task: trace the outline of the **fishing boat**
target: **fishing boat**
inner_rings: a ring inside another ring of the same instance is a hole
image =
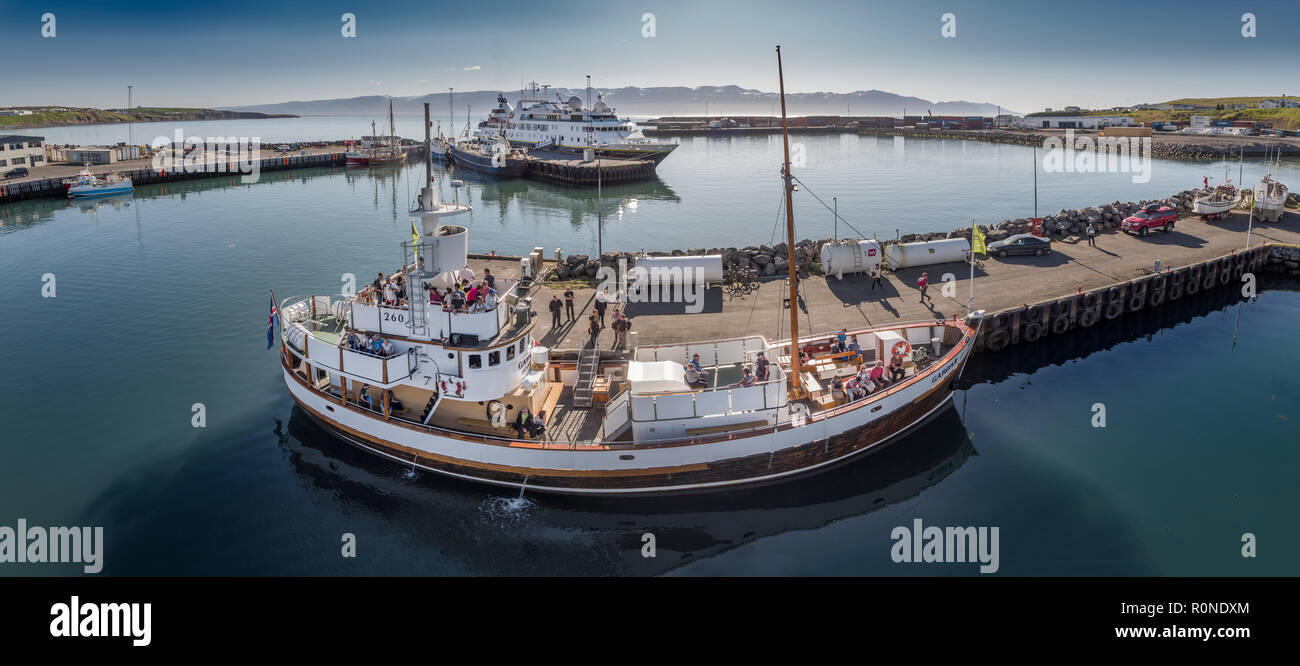
[[[405,163],[406,156],[395,136],[392,103],[390,98],[389,109],[390,131],[387,141],[376,141],[358,150],[350,151],[345,154],[347,166],[379,166]],[[372,120],[372,136],[375,130]]]
[[[1255,189],[1253,207],[1256,216],[1262,220],[1277,222],[1283,214],[1288,194],[1288,186],[1278,180],[1270,173],[1265,175],[1261,182]]]
[[[478,172],[501,177],[521,177],[528,171],[529,161],[525,150],[511,147],[503,141],[486,141],[477,139],[463,139],[451,145],[448,149],[449,158],[452,164]]]
[[[69,198],[76,198],[95,197],[128,193],[133,191],[133,181],[129,178],[124,178],[114,173],[108,174],[101,178],[93,175],[87,171],[78,175],[76,182],[67,188],[67,194]]]
[[[65,190],[65,191],[78,184],[85,178],[94,179],[94,175],[90,170],[90,165],[87,163],[75,176],[63,179],[61,183]]]
[[[530,298],[541,286],[525,277],[495,279],[500,298],[494,308],[462,311],[430,305],[425,290],[456,283],[467,263],[469,229],[452,221],[469,208],[441,202],[428,181],[412,214],[412,239],[401,243],[405,262],[399,272],[412,299],[396,302],[369,286],[354,296],[308,295],[279,300],[280,364],[284,382],[300,409],[339,439],[400,464],[466,480],[551,493],[598,495],[662,494],[722,489],[777,481],[826,469],[875,450],[933,418],[949,404],[954,385],[972,349],[984,314],[860,328],[843,333],[857,348],[839,352],[839,333],[799,336],[798,307],[790,308],[790,338],[775,340],[752,334],[733,338],[637,346],[628,353],[605,353],[593,348],[550,350],[541,346]],[[856,399],[836,389],[836,378],[857,376],[865,365],[897,359],[902,373]],[[783,179],[788,244],[794,247],[793,180],[778,46],[784,148]],[[372,355],[347,343],[357,333],[378,335],[391,343],[391,353]],[[791,303],[798,303],[798,276],[792,263],[787,276]],[[701,372],[687,365],[698,354]],[[526,423],[519,420],[524,410],[536,416]]]

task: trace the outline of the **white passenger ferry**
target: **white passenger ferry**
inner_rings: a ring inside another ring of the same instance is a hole
[[[496,278],[496,307],[465,309],[430,305],[425,287],[441,288],[458,282],[466,265],[469,231],[447,220],[468,211],[464,205],[439,203],[433,186],[425,186],[413,215],[419,238],[401,243],[406,260],[399,272],[410,298],[394,302],[392,289],[381,295],[370,286],[355,296],[300,296],[281,302],[281,363],[284,382],[302,410],[339,438],[400,463],[463,479],[557,493],[592,494],[671,493],[773,481],[825,468],[871,450],[923,423],[945,406],[978,333],[969,322],[955,319],[887,325],[799,338],[797,309],[791,308],[790,339],[773,341],[758,335],[684,343],[636,346],[629,355],[595,349],[549,350],[537,346],[530,294],[537,290],[515,279]],[[895,359],[899,376],[857,398],[839,389],[838,381],[859,376],[864,364]],[[390,343],[377,353],[353,348],[346,340],[356,332],[378,335]],[[788,138],[783,171],[787,197],[787,236],[794,247]],[[535,416],[532,433],[513,426],[524,409]],[[789,274],[792,302],[796,302],[797,276],[792,265]],[[537,267],[527,258],[520,268],[535,274]],[[696,354],[702,373],[687,367]]]
[[[517,108],[510,107],[503,95],[498,95],[498,104],[476,131],[496,133],[496,129],[501,123],[505,124],[505,136],[514,146],[577,153],[592,149],[604,156],[631,159],[650,160],[658,164],[677,148],[677,144],[660,142],[647,138],[627,120],[617,118],[614,109],[605,103],[598,93],[596,103],[588,110],[578,96],[572,96],[568,100],[548,99],[546,90],[533,83],[521,95]]]

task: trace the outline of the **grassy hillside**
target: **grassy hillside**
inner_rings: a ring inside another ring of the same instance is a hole
[[[58,107],[12,107],[33,111],[31,115],[0,116],[0,131],[34,127],[98,124],[134,122],[143,122],[177,120],[199,120],[297,117],[285,114],[267,114],[252,112],[242,112],[195,108],[139,107],[130,117],[124,110],[102,110],[86,108]],[[66,108],[66,111],[55,111],[50,108]]]

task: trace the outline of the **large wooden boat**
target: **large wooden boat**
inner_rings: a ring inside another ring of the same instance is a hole
[[[435,188],[426,184],[413,217],[416,238],[402,243],[405,261],[399,272],[411,298],[398,301],[369,287],[354,296],[302,295],[281,302],[281,364],[285,384],[301,409],[340,439],[400,463],[463,479],[557,493],[618,495],[687,492],[775,481],[824,469],[879,447],[926,421],[948,403],[956,380],[974,344],[981,312],[970,318],[911,322],[799,337],[797,308],[790,308],[790,339],[772,341],[756,334],[720,340],[637,346],[629,353],[539,348],[525,282],[497,277],[495,307],[458,310],[429,304],[425,287],[442,288],[458,282],[467,257],[469,230],[446,220],[469,209],[439,202]],[[902,376],[856,399],[836,389],[835,380],[857,376],[868,365],[897,356]],[[391,351],[376,354],[352,348],[345,340],[358,330],[390,341]],[[783,168],[789,247],[794,247],[792,187],[787,135]],[[511,426],[525,408],[544,429],[529,436]],[[797,303],[797,276],[792,263],[788,278],[792,303]],[[687,366],[697,354],[701,372]]]

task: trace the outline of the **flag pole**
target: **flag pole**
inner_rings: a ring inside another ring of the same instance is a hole
[[[970,296],[967,307],[969,316],[972,310],[973,300],[974,276],[974,270],[975,262],[974,258],[975,252],[975,243],[977,230],[974,218],[972,218],[972,233],[970,257]]]

